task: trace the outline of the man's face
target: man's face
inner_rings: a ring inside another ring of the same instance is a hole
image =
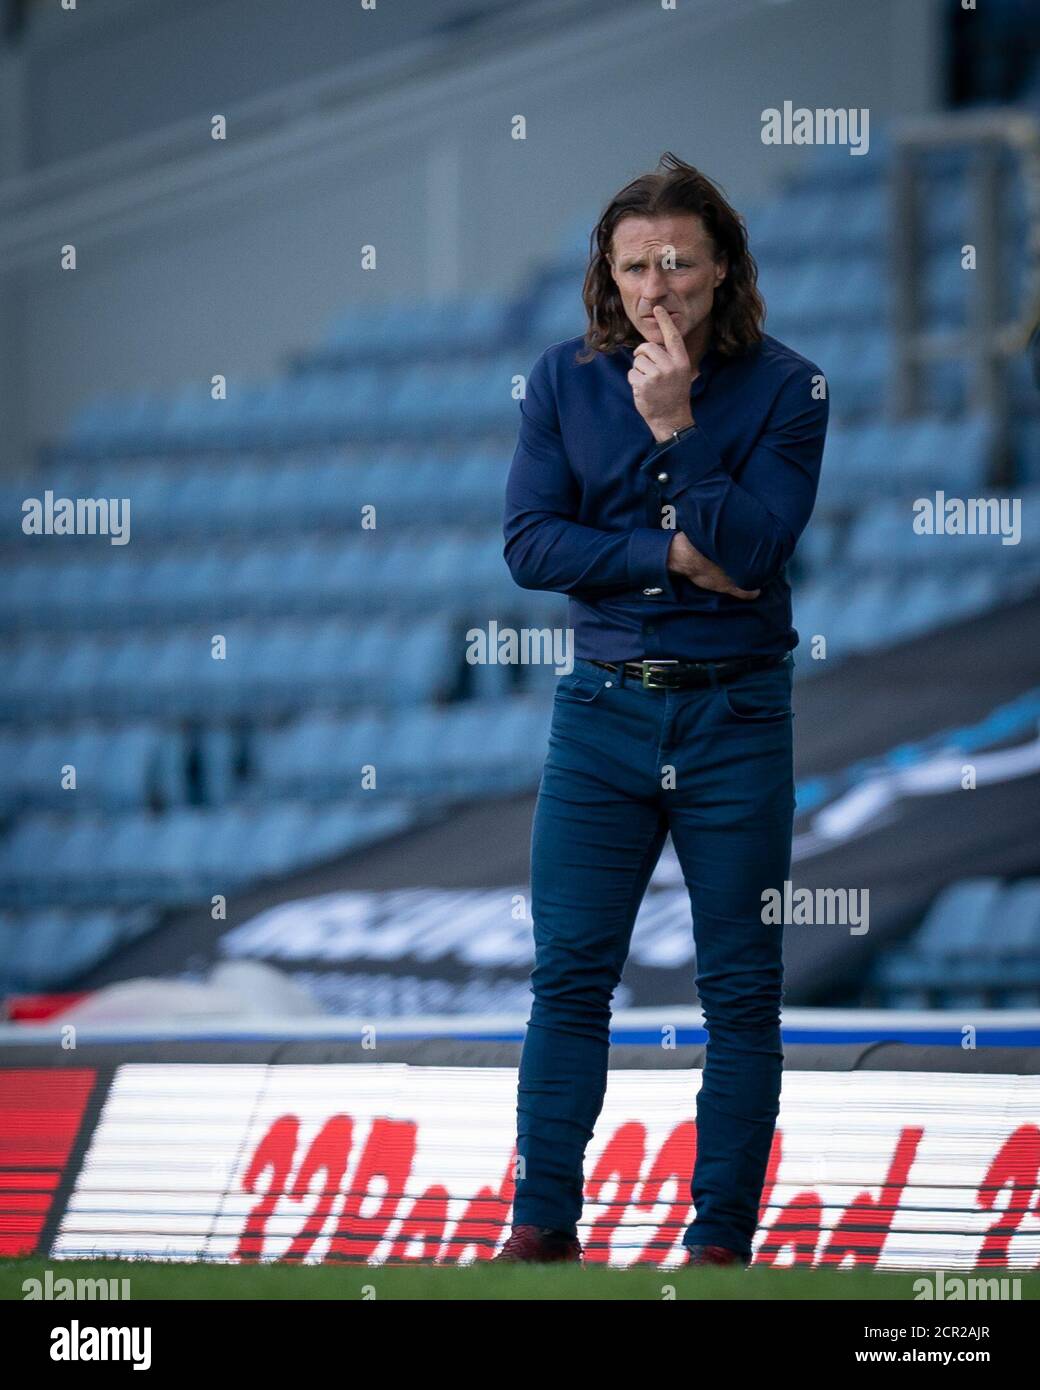
[[[611,267],[627,316],[646,342],[663,343],[663,336],[652,313],[658,303],[667,309],[689,348],[711,314],[715,290],[727,274],[724,256],[715,261],[715,247],[700,218],[690,213],[654,218],[630,215],[620,221],[614,231]]]

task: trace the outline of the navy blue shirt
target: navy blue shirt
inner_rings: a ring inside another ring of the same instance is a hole
[[[581,365],[573,359],[584,343],[580,337],[553,344],[539,356],[529,375],[506,493],[504,555],[514,579],[523,588],[567,593],[576,657],[609,661],[650,658],[722,659],[755,653],[783,653],[797,645],[785,568],[815,503],[828,414],[827,386],[818,367],[771,336],[735,358],[708,349],[689,393],[696,430],[659,445],[635,406],[628,378],[634,349],[623,346]],[[762,591],[753,601],[711,592],[667,570],[667,551],[677,528],[740,588]]]

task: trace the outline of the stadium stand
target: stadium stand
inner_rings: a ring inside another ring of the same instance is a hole
[[[13,908],[2,920],[9,977],[23,988],[62,985],[151,920],[155,906],[186,903],[368,843],[455,799],[520,791],[538,781],[553,669],[465,665],[462,634],[493,616],[517,626],[547,627],[563,614],[559,596],[517,591],[502,560],[499,515],[516,422],[515,382],[547,344],[582,332],[580,285],[592,212],[561,236],[559,256],[518,295],[339,311],[314,349],[294,356],[284,376],[214,402],[202,388],[95,400],[76,417],[28,490],[131,500],[133,545],[28,538],[0,553],[0,772],[0,888]],[[832,664],[985,611],[1040,584],[1036,531],[1011,547],[990,534],[947,548],[911,532],[911,503],[940,489],[971,495],[987,483],[993,422],[974,407],[963,367],[933,368],[924,416],[892,422],[878,408],[893,365],[885,168],[880,132],[870,162],[828,153],[748,219],[773,333],[826,368],[833,419],[817,510],[791,570],[801,640],[825,634]],[[990,946],[1011,895],[1036,937],[1038,885],[1004,888],[960,885],[936,904],[911,947],[883,963],[874,985],[885,1004],[978,997],[951,986],[973,962],[971,928],[985,919]],[[958,258],[968,206],[964,161],[942,151],[926,158],[924,313],[938,326],[964,320],[968,280]],[[1027,512],[1040,505],[1038,398],[1024,359],[1012,366],[1015,491]],[[988,954],[983,994],[1036,1000],[1035,980],[1012,980],[1016,938]],[[1006,232],[1008,261],[1023,272],[1024,204],[1012,181]],[[385,797],[370,808],[362,791],[362,762],[375,760]],[[954,920],[966,934],[961,956],[932,950]],[[28,485],[8,480],[3,497],[16,508]],[[373,530],[356,530],[362,508],[379,520]],[[62,960],[45,946],[61,929]],[[215,660],[214,637],[225,638],[227,658]],[[61,779],[75,767],[74,799]],[[393,651],[395,680],[380,680]]]
[[[875,966],[871,986],[882,1006],[895,1008],[938,1007],[961,1008],[990,1007],[1036,1007],[1040,1002],[1040,879],[1028,879],[1008,884],[993,876],[956,882],[937,897],[910,942],[881,956]]]

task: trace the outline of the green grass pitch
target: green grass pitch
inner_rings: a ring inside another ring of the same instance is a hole
[[[51,1271],[52,1279],[129,1279],[130,1300],[365,1300],[668,1300],[891,1300],[906,1302],[915,1299],[914,1281],[934,1272],[882,1273],[861,1270],[781,1269],[611,1269],[600,1266],[493,1266],[484,1261],[467,1267],[409,1266],[304,1265],[277,1263],[239,1265],[145,1261],[70,1261],[35,1257],[0,1261],[0,1300],[24,1299],[23,1281]],[[1021,1299],[1040,1299],[1040,1273],[1007,1270],[947,1271],[947,1278],[1021,1279]]]

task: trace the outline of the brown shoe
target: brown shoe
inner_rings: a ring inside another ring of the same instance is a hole
[[[582,1263],[582,1247],[577,1239],[557,1230],[529,1225],[514,1226],[502,1250],[495,1256],[493,1262],[506,1262],[543,1264],[561,1262]]]
[[[738,1253],[723,1247],[708,1245],[697,1245],[688,1248],[687,1266],[715,1266],[736,1265],[746,1267],[751,1263]]]

